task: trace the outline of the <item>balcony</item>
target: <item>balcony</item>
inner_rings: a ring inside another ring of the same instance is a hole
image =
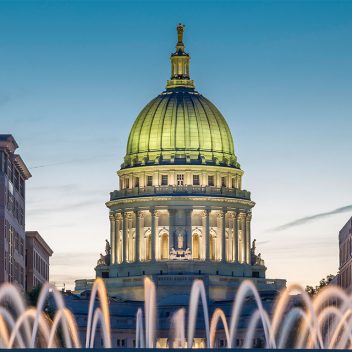
[[[221,187],[220,188],[216,187],[206,186],[207,187],[197,186],[188,185],[186,186],[157,186],[137,187],[129,189],[116,190],[110,193],[110,200],[116,200],[125,198],[129,198],[145,196],[166,196],[170,195],[181,196],[207,196],[237,198],[241,199],[250,200],[250,192],[245,190],[240,190],[235,188]]]

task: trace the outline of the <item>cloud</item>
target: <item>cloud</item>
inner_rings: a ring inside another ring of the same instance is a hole
[[[90,161],[95,160],[101,160],[105,158],[109,158],[117,156],[114,154],[110,154],[108,155],[100,155],[94,156],[87,158],[80,158],[68,160],[53,162],[45,163],[37,165],[31,166],[29,168],[30,170],[47,167],[55,166],[59,165],[75,163],[74,164]]]
[[[46,214],[51,213],[65,212],[71,210],[77,210],[89,207],[95,206],[107,200],[105,196],[104,198],[102,194],[102,197],[96,197],[93,199],[81,201],[74,203],[58,206],[54,208],[48,208],[47,206],[42,208],[29,209],[27,212],[27,215],[42,215]]]
[[[64,252],[54,253],[51,261],[51,265],[56,266],[67,266],[74,267],[78,265],[81,266],[90,265],[92,268],[95,264],[97,259],[99,259],[99,253],[98,251],[96,252],[83,253],[79,252],[75,253],[76,252]],[[104,244],[102,241],[102,248],[101,252],[104,248]]]
[[[347,212],[352,212],[352,204],[347,206],[341,207],[331,211],[320,213],[313,215],[297,219],[288,223],[281,225],[270,230],[268,231],[271,231],[276,232],[285,230],[294,227],[305,224],[324,218],[334,215]]]
[[[55,186],[51,185],[43,186],[32,186],[34,187],[29,186],[29,189],[32,191],[64,191],[62,192],[71,191],[69,192],[77,190],[79,185],[77,184],[62,184],[64,185],[59,185]]]

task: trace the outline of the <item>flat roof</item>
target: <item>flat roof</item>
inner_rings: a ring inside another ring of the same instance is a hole
[[[46,251],[50,257],[53,253],[53,251],[42,237],[39,233],[38,231],[26,231],[26,238],[32,238],[38,241]]]

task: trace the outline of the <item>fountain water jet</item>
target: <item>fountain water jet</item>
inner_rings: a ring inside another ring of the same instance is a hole
[[[195,280],[193,283],[190,295],[189,307],[188,330],[188,338],[187,340],[188,348],[191,348],[193,343],[194,333],[196,321],[196,317],[198,308],[198,301],[200,295],[201,301],[203,309],[205,328],[207,343],[207,348],[210,348],[209,325],[209,317],[207,301],[205,289],[203,281],[199,280]]]
[[[172,347],[175,348],[184,348],[185,346],[186,341],[185,336],[185,320],[186,312],[184,308],[181,308],[174,313],[171,320],[171,331],[175,332],[174,333],[173,336],[173,340]]]
[[[146,333],[145,342],[146,340],[145,346],[148,348],[153,348],[155,343],[155,338],[156,316],[156,293],[155,284],[147,276],[144,281],[144,286],[145,308],[145,335]]]
[[[92,333],[92,316],[95,329],[96,328],[98,318],[100,320],[103,336],[104,346],[111,349],[111,342],[110,319],[110,315],[108,306],[108,302],[106,288],[104,282],[101,278],[97,278],[94,283],[92,289],[90,297],[89,307],[88,314],[87,331],[86,338],[86,348],[90,347],[93,348],[94,346],[94,342],[95,330],[94,331],[93,338],[90,338]],[[96,312],[93,313],[95,301],[97,294],[99,299],[101,309],[99,309],[99,313],[95,314]]]
[[[231,316],[230,329],[230,343],[229,347],[231,348],[237,332],[237,327],[240,315],[244,300],[247,297],[248,293],[252,293],[258,308],[260,318],[261,318],[264,330],[266,341],[266,348],[276,348],[276,344],[272,333],[270,323],[267,319],[267,315],[263,308],[261,300],[257,290],[253,283],[249,280],[245,280],[241,284],[235,297]]]
[[[224,327],[227,344],[228,347],[230,344],[230,338],[227,320],[225,315],[223,311],[219,308],[216,308],[213,314],[211,319],[210,330],[210,348],[214,348],[214,345],[216,334],[217,325],[219,321],[220,319]]]
[[[194,343],[198,306],[202,305],[205,325],[202,336],[196,336],[204,339],[207,347],[216,348],[215,342],[219,322],[221,322],[228,347],[233,347],[235,338],[239,335],[239,320],[248,296],[253,296],[256,307],[241,333],[244,338],[243,348],[251,348],[258,324],[261,323],[265,337],[267,348],[286,348],[289,337],[296,348],[352,348],[352,297],[338,287],[330,286],[322,290],[312,300],[299,285],[291,285],[277,296],[271,317],[264,308],[258,292],[251,281],[246,280],[240,285],[234,298],[231,314],[227,317],[223,309],[216,308],[212,314],[209,327],[209,313],[205,288],[202,280],[194,280],[190,294],[188,313],[187,340],[186,339],[186,308],[178,308],[171,318],[170,335],[173,341],[169,343],[170,347],[181,348],[187,345],[190,349]],[[62,329],[63,347],[79,348],[81,344],[75,318],[66,307],[62,294],[49,284],[44,285],[39,295],[37,307],[27,308],[19,291],[12,284],[5,284],[0,287],[0,348],[60,347],[57,333],[60,325]],[[100,324],[104,347],[111,347],[111,335],[109,305],[106,289],[102,279],[97,279],[93,285],[88,306],[88,316],[86,336],[84,345],[89,348],[94,346],[97,329]],[[144,309],[138,308],[136,316],[136,347],[154,347],[158,338],[156,329],[157,323],[156,288],[151,279],[145,278]],[[52,321],[44,310],[49,295],[53,298],[56,308],[56,312]]]

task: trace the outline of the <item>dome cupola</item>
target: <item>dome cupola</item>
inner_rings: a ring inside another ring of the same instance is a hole
[[[234,150],[233,138],[227,122],[219,110],[206,98],[195,90],[194,83],[190,78],[189,66],[190,56],[185,50],[183,42],[184,25],[178,24],[177,29],[178,39],[175,52],[171,54],[171,78],[167,81],[166,90],[148,103],[139,114],[133,125],[129,135],[126,154],[122,168],[151,165],[185,164],[214,165],[240,168]]]

